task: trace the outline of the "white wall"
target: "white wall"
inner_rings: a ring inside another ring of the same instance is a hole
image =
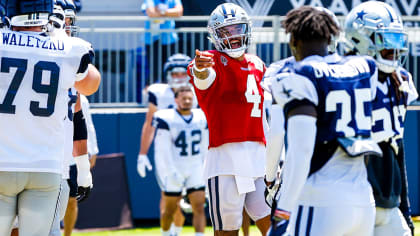
[[[140,7],[143,1],[144,0],[82,0],[82,10],[78,15],[143,15],[140,11]]]

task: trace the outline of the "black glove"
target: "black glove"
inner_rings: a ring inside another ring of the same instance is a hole
[[[91,187],[83,187],[79,186],[78,189],[78,193],[76,197],[76,200],[79,202],[81,202],[85,200],[89,197],[91,191]]]
[[[403,215],[407,223],[407,224],[411,231],[411,235],[414,236],[414,231],[415,227],[411,217],[410,215]]]
[[[264,182],[266,183],[266,187],[264,192],[265,200],[266,204],[273,209],[274,208],[275,210],[276,206],[272,206],[276,204],[276,198],[278,193],[280,184],[278,180],[274,180],[270,185],[267,185],[268,183],[264,178]]]

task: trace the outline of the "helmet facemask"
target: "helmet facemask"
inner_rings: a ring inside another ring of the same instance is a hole
[[[78,36],[80,29],[80,27],[76,25],[76,15],[73,9],[65,9],[65,13],[66,21],[65,19],[66,24],[65,29],[67,34],[68,34],[73,37],[74,37]]]
[[[54,6],[53,13],[50,14],[49,18],[49,22],[47,26],[47,30],[50,35],[55,35],[57,34],[59,30],[63,30],[64,28],[65,23],[64,19],[65,19],[64,11],[61,6],[55,5]]]
[[[227,54],[233,58],[237,58],[243,55],[248,47],[250,43],[250,39],[251,35],[249,25],[245,23],[241,23],[237,24],[234,24],[222,26],[214,29],[215,34],[214,35],[214,43],[217,49]]]
[[[167,77],[168,85],[172,88],[176,89],[182,87],[187,86],[189,85],[188,80],[189,82],[189,79],[186,68],[184,67],[175,67],[168,71],[167,73]]]
[[[404,64],[407,58],[408,50],[408,36],[405,32],[401,31],[395,31],[388,29],[381,30],[377,30],[373,35],[374,39],[374,43],[376,51],[375,57],[379,70],[387,73],[391,73]]]

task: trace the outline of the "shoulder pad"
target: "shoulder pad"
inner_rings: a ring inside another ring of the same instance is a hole
[[[147,90],[149,91],[147,92],[158,93],[162,93],[169,87],[168,84],[161,83],[157,83],[150,85]]]
[[[405,68],[401,67],[399,67],[397,71],[398,71],[402,74],[401,75],[408,77],[412,76],[411,75],[410,71],[409,73]]]
[[[295,61],[294,57],[289,57],[287,58],[270,64],[265,73],[263,78],[263,82],[262,83],[268,88],[272,87],[271,86],[271,80],[279,74],[285,72],[290,72],[293,64]]]
[[[272,95],[275,101],[280,105],[284,106],[291,101],[296,100],[306,100],[310,102],[316,106],[318,105],[318,96],[316,88],[316,83],[312,80],[302,75],[291,72],[278,74],[272,82]]]
[[[246,54],[246,55],[252,63],[254,63],[256,69],[262,72],[264,72],[264,67],[265,63],[257,56],[250,54]]]

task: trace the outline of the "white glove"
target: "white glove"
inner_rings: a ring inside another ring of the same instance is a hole
[[[137,164],[137,169],[138,173],[141,177],[145,177],[146,175],[146,167],[150,172],[152,169],[152,165],[151,165],[149,160],[147,156],[148,155],[140,154],[138,155]]]
[[[90,188],[92,188],[93,184],[92,183],[92,176],[90,170],[90,165],[88,153],[84,155],[78,156],[74,158],[75,160],[78,173],[77,174],[77,183],[79,187]]]

